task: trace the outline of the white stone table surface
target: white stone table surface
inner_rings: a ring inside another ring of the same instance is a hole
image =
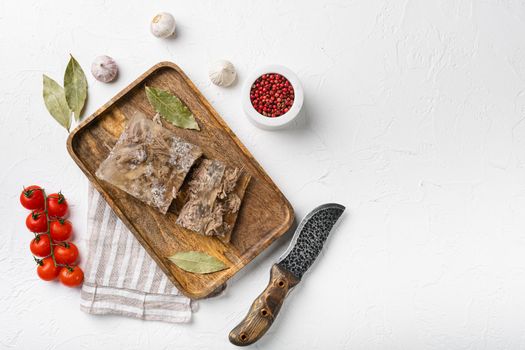
[[[83,314],[79,309],[79,291],[39,281],[27,246],[31,237],[23,225],[27,212],[18,205],[19,189],[34,183],[68,194],[80,254],[87,254],[86,229],[87,181],[65,149],[67,134],[47,113],[42,100],[42,77],[44,73],[60,81],[71,52],[88,73],[89,99],[84,116],[94,111],[151,66],[166,59],[180,65],[288,197],[299,218],[321,202],[336,201],[347,205],[347,215],[331,238],[318,262],[288,299],[270,332],[253,349],[525,349],[525,1],[516,0],[486,1],[420,0],[383,1],[373,0],[210,1],[2,0],[0,4],[0,173],[0,349],[234,349],[226,335],[244,315],[253,299],[266,285],[270,267],[289,241],[288,234],[233,279],[223,297],[202,302],[190,325],[177,325]],[[243,114],[239,97],[244,78],[259,65],[282,63],[297,73],[305,89],[305,117],[295,128],[276,132],[261,131],[250,124]],[[210,62],[227,58],[238,68],[239,83],[227,89],[211,85],[207,73]],[[120,76],[114,84],[98,83],[89,73],[90,62],[99,54],[112,55],[120,66]],[[149,20],[159,11],[173,12],[178,24],[178,37],[159,41],[149,33]]]

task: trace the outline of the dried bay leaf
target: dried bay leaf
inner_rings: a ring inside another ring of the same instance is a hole
[[[87,97],[87,82],[86,77],[81,67],[75,58],[70,54],[70,59],[66,68],[64,76],[64,87],[66,100],[69,107],[73,112],[76,119],[78,122]]]
[[[187,129],[200,130],[199,126],[196,121],[192,113],[189,109],[178,97],[173,95],[167,91],[147,86],[145,88],[146,95],[148,100],[154,109],[165,119],[169,122],[178,127]]]
[[[57,82],[45,75],[43,75],[43,96],[46,107],[55,120],[61,125],[69,131],[71,124],[71,111],[67,103],[64,90]]]
[[[194,273],[201,274],[211,273],[223,270],[228,268],[222,261],[203,252],[193,251],[187,251],[185,252],[179,252],[167,258],[180,268],[186,271]]]

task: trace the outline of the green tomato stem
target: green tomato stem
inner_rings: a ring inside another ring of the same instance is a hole
[[[65,266],[61,264],[57,264],[54,253],[53,245],[55,245],[50,234],[50,222],[48,212],[47,200],[47,196],[45,190],[41,189],[42,192],[44,197],[45,205],[44,212],[46,216],[47,225],[47,229],[46,233],[48,236],[50,242],[51,248],[51,250],[50,255],[52,259],[54,264],[56,267],[61,266]]]
[[[47,205],[47,197],[46,193],[44,189],[40,189],[40,191],[42,191],[44,198],[45,203],[44,212],[46,216],[47,225],[47,229],[45,233],[48,237],[50,241],[51,251],[49,256],[52,258],[53,262],[56,267],[64,267],[68,269],[70,271],[72,271],[72,269],[69,265],[65,264],[58,264],[56,261],[54,253],[53,246],[61,245],[66,246],[67,246],[67,242],[63,244],[59,243],[58,244],[54,243],[50,234],[50,223]],[[33,255],[34,260],[40,265],[43,265],[42,260],[44,259],[38,259],[34,256]],[[34,233],[35,237],[36,238],[42,234],[43,233]]]

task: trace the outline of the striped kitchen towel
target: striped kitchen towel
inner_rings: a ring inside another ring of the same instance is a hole
[[[90,183],[88,197],[88,258],[85,267],[85,279],[81,292],[81,310],[91,314],[114,314],[148,320],[155,320],[176,323],[184,323],[190,321],[192,313],[191,300],[180,293],[138,242],[133,235],[119,219],[95,188]]]

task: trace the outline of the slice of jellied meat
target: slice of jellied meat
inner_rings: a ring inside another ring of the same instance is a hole
[[[191,177],[188,188],[187,199],[180,212],[177,220],[177,224],[192,231],[209,236],[218,236],[224,241],[229,241],[237,218],[243,196],[251,177],[238,168],[226,166],[222,161],[204,159],[196,167]]]
[[[101,164],[96,173],[97,177],[115,186],[147,204],[157,208],[160,212],[165,213],[176,195],[190,169],[197,159],[203,154],[200,148],[183,140],[157,123],[149,119],[141,113],[136,113],[129,122],[109,155]]]

